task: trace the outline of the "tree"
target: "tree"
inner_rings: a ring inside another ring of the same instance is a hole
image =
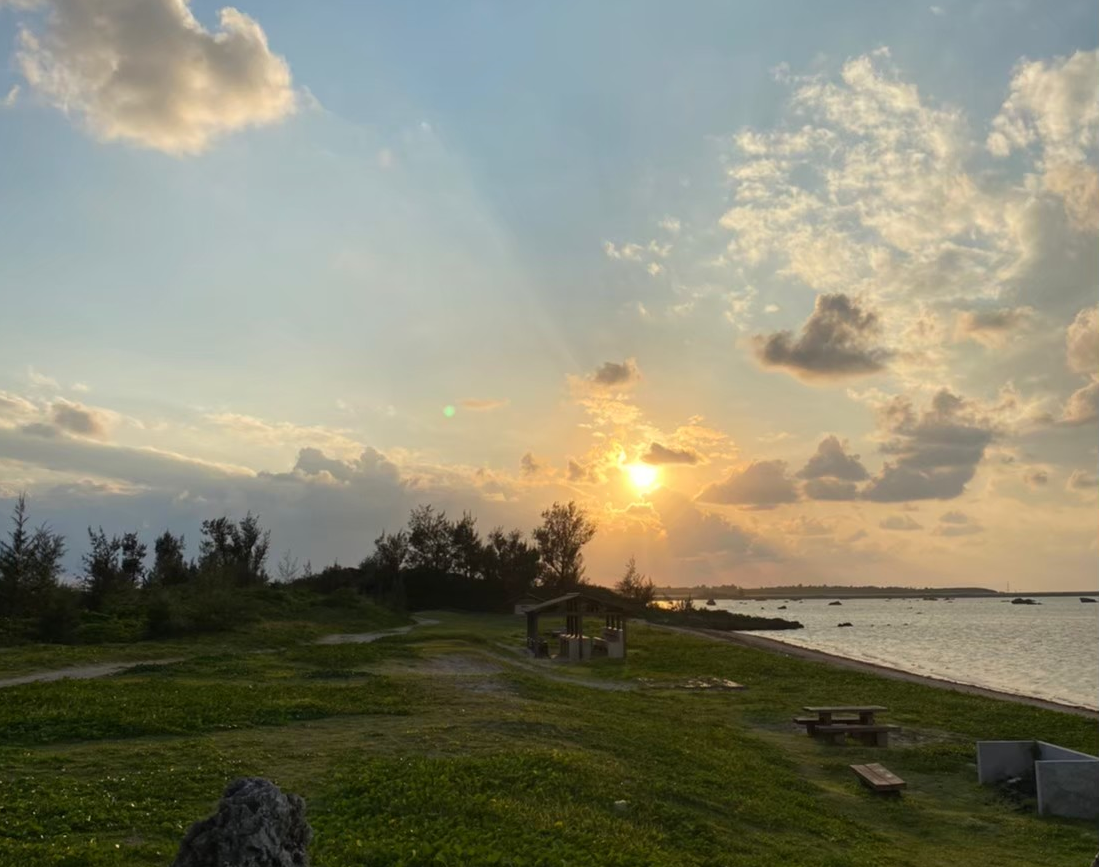
[[[471,579],[483,576],[484,547],[476,527],[476,520],[469,512],[464,512],[462,518],[451,525],[451,544],[453,556],[453,571]]]
[[[652,580],[641,574],[637,568],[635,559],[632,555],[628,560],[626,570],[622,578],[615,586],[615,590],[622,595],[647,607],[653,603],[656,590]]]
[[[122,536],[107,537],[101,526],[97,532],[88,527],[91,550],[82,557],[84,569],[84,586],[89,607],[93,610],[100,611],[113,607],[126,600],[135,591],[145,574],[144,559],[148,549],[139,539],[136,533],[127,533]]]
[[[556,502],[542,513],[543,524],[534,530],[532,535],[536,541],[542,565],[541,581],[543,585],[555,591],[566,592],[584,582],[584,568],[581,550],[595,535],[596,527],[583,508],[571,500],[566,506]]]
[[[32,532],[27,529],[28,520],[25,494],[19,495],[12,516],[12,526],[7,542],[0,541],[0,617],[20,616],[37,613],[43,602],[57,586],[61,570],[61,560],[66,549],[63,536],[54,533],[44,524]]]
[[[265,566],[270,544],[270,531],[263,530],[258,523],[258,518],[249,512],[238,524],[226,517],[202,521],[202,531],[203,538],[200,544],[198,569],[203,576],[212,577],[239,586],[266,584],[268,577]]]
[[[426,569],[443,574],[449,573],[453,570],[455,559],[451,523],[447,520],[445,512],[435,512],[432,506],[426,505],[412,509],[408,524],[409,564],[412,568]]]
[[[395,605],[403,605],[404,596],[403,573],[410,561],[411,551],[408,535],[403,529],[393,534],[384,531],[375,541],[375,551],[361,563],[360,568],[363,572],[372,573],[374,592],[377,599],[386,600]]]
[[[501,526],[490,531],[483,549],[483,573],[486,580],[500,585],[507,597],[519,596],[529,591],[539,578],[541,565],[539,550],[525,540],[521,531],[516,529],[506,534]]]
[[[185,539],[183,535],[177,537],[167,530],[154,541],[154,563],[146,578],[146,586],[170,586],[183,584],[189,581],[194,571],[193,567],[186,563],[184,556],[185,548]]]
[[[293,581],[299,576],[299,565],[297,559],[293,558],[290,550],[287,548],[277,565],[277,572],[278,580],[283,583],[288,583]]]

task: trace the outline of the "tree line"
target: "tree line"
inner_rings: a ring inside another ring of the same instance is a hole
[[[88,528],[88,543],[76,584],[62,580],[67,539],[43,525],[31,530],[25,495],[17,498],[7,539],[0,541],[0,640],[92,641],[124,640],[228,629],[265,607],[289,599],[287,592],[306,592],[327,597],[332,604],[353,605],[366,600],[402,609],[455,608],[470,610],[502,610],[509,600],[535,591],[545,599],[586,586],[593,592],[608,592],[588,585],[582,550],[596,534],[596,524],[576,502],[556,503],[542,512],[542,522],[529,533],[497,527],[482,536],[471,513],[452,519],[429,504],[412,509],[405,527],[379,535],[370,554],[356,567],[330,566],[315,574],[308,564],[301,570],[288,552],[277,565],[275,579],[269,574],[270,534],[250,512],[237,522],[226,516],[202,521],[197,556],[188,560],[185,537],[167,530],[153,540],[152,553],[136,531],[110,536],[101,528]],[[616,591],[641,605],[650,605],[656,590],[631,559]]]

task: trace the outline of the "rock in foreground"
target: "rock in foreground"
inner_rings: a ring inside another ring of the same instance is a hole
[[[276,785],[263,778],[241,778],[228,785],[213,815],[192,825],[185,836],[172,867],[309,867],[307,848],[313,832],[305,819],[305,803],[298,795],[283,794]]]

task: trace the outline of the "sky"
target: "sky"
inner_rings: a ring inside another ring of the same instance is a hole
[[[442,2],[387,4],[242,0],[240,8],[187,0],[0,0],[0,511],[25,490],[32,516],[69,536],[68,569],[77,571],[87,529],[185,532],[193,555],[202,518],[255,512],[272,532],[272,549],[313,565],[357,563],[419,503],[478,517],[478,526],[532,529],[550,503],[578,500],[599,524],[586,555],[590,580],[613,584],[630,556],[659,584],[876,584],[1046,590],[1095,588],[1099,486],[1099,8],[1092,1],[916,2]]]

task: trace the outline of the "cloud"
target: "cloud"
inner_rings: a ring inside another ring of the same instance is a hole
[[[1006,156],[1014,150],[1039,145],[1045,158],[1052,161],[1084,161],[1089,150],[1099,145],[1099,50],[1075,52],[1071,57],[1058,57],[1051,61],[1022,61],[1015,68],[1008,97],[994,120],[986,144],[990,152],[997,156]]]
[[[35,387],[47,389],[59,389],[60,385],[57,379],[53,377],[36,370],[33,366],[28,365],[26,369],[26,376],[31,385]]]
[[[508,400],[484,399],[463,399],[458,403],[462,408],[474,412],[489,412],[507,406]]]
[[[963,493],[994,436],[994,430],[990,421],[982,416],[974,404],[942,388],[933,398],[930,407],[917,414],[908,398],[897,396],[879,409],[879,424],[887,439],[880,450],[894,457],[869,484],[862,494],[866,499],[881,502],[899,502],[928,499],[951,499]]]
[[[685,495],[663,486],[648,496],[665,530],[669,549],[674,556],[691,560],[708,559],[728,568],[751,561],[779,559],[779,553],[751,530],[732,523],[722,516],[700,510]]]
[[[293,113],[296,104],[288,63],[270,51],[265,33],[254,19],[232,7],[220,9],[218,30],[209,32],[196,20],[185,0],[46,0],[47,13],[40,29],[21,29],[16,63],[32,89],[63,112],[81,117],[93,135],[105,141],[122,140],[175,155],[196,154],[208,148],[215,138],[243,128],[273,123]]]
[[[1099,418],[1099,378],[1093,380],[1070,395],[1063,409],[1060,422],[1067,425],[1080,425],[1092,422]]]
[[[780,331],[767,336],[760,335],[755,338],[756,356],[764,366],[784,368],[799,378],[810,381],[834,380],[870,374],[882,370],[890,353],[874,343],[880,328],[877,315],[841,293],[818,295],[812,313],[797,338],[789,331]]]
[[[621,363],[606,361],[590,375],[589,381],[599,386],[606,387],[628,387],[640,380],[641,375],[634,358],[630,358]]]
[[[527,452],[520,458],[520,468],[523,475],[527,477],[532,477],[540,474],[546,469],[546,465],[534,456],[531,452]]]
[[[982,310],[970,310],[959,312],[955,322],[955,339],[959,341],[966,340],[976,341],[989,348],[1001,347],[1013,333],[1030,325],[1034,321],[1035,313],[1033,308],[1024,306],[1016,308],[1005,308]]]
[[[797,501],[798,495],[795,486],[786,474],[787,464],[781,460],[757,461],[742,469],[735,470],[723,481],[709,485],[697,497],[698,501],[719,504],[749,506],[755,508],[767,509],[778,505]]]
[[[299,447],[306,445],[325,448],[344,458],[359,454],[364,445],[351,437],[348,431],[315,425],[300,425],[289,422],[274,422],[238,413],[226,413],[206,414],[205,420],[245,440],[272,448]]]
[[[826,501],[847,501],[857,499],[859,494],[857,485],[853,482],[840,480],[832,478],[819,478],[806,481],[802,488],[804,495],[811,499]]]
[[[939,519],[939,524],[932,529],[932,535],[946,537],[955,537],[973,535],[984,532],[984,528],[962,512],[954,510],[942,514]]]
[[[846,450],[847,446],[846,440],[842,444],[836,436],[830,435],[821,441],[816,452],[808,461],[806,465],[796,476],[803,479],[819,479],[827,477],[854,482],[866,480],[870,476],[856,455],[849,455]]]
[[[21,87],[17,84],[10,88],[4,98],[0,101],[0,105],[4,108],[11,108],[15,106],[19,98]]]
[[[1075,372],[1092,376],[1099,376],[1099,305],[1080,310],[1066,332],[1066,357],[1069,368]]]
[[[51,417],[54,424],[66,432],[97,439],[106,439],[109,429],[109,416],[101,411],[59,398],[51,406]]]
[[[344,482],[360,481],[367,478],[387,481],[395,485],[402,483],[399,468],[387,459],[385,455],[372,447],[366,447],[356,459],[347,461],[329,457],[319,449],[310,447],[300,449],[293,471],[304,476],[319,477],[329,476],[335,481]]]
[[[966,514],[957,510],[952,510],[942,514],[939,519],[940,522],[950,524],[967,524],[971,521]]]
[[[1032,488],[1042,487],[1048,484],[1049,478],[1049,472],[1040,468],[1026,470],[1023,477],[1026,484]]]
[[[693,450],[688,448],[680,449],[666,447],[657,442],[653,441],[648,450],[639,458],[642,462],[655,465],[670,464],[680,464],[695,465],[701,461],[701,456]]]
[[[922,525],[917,522],[908,515],[895,515],[887,517],[878,524],[883,529],[898,531],[913,531],[922,529]]]
[[[781,525],[784,532],[792,535],[815,536],[824,536],[832,534],[833,528],[828,524],[816,518],[801,515],[796,518],[786,522]]]
[[[1075,372],[1089,376],[1091,382],[1076,390],[1066,401],[1060,421],[1064,424],[1079,425],[1094,421],[1099,417],[1099,306],[1082,309],[1066,330],[1066,359],[1069,368]]]
[[[1093,471],[1077,469],[1073,471],[1066,483],[1066,490],[1075,491],[1087,491],[1096,488],[1099,484],[1099,476]]]
[[[658,226],[673,235],[678,235],[682,229],[681,221],[677,218],[667,216],[658,222]]]

